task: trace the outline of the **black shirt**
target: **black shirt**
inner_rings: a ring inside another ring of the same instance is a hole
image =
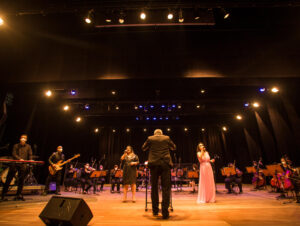
[[[51,165],[54,164],[55,164],[61,160],[65,161],[64,160],[64,155],[63,153],[55,152],[49,157],[49,158],[48,160]]]
[[[23,159],[24,160],[32,160],[32,150],[30,145],[28,144],[21,145],[19,142],[17,145],[16,143],[13,147],[12,155],[14,159],[19,160]]]

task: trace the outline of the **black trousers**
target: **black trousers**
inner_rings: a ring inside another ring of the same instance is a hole
[[[230,193],[232,190],[232,184],[233,182],[237,184],[239,188],[239,189],[242,193],[242,179],[238,177],[229,177],[225,178],[225,184],[226,190],[227,188]]]
[[[112,178],[111,181],[111,191],[114,191],[115,185],[117,185],[117,191],[120,191],[120,186],[121,182],[120,178]]]
[[[61,173],[62,171],[61,170],[57,172],[55,173],[57,174],[51,175],[50,172],[46,180],[45,185],[45,192],[48,192],[49,190],[49,185],[51,181],[55,181],[56,183],[56,192],[60,192],[60,185],[61,177],[62,173]]]
[[[90,178],[81,178],[81,182],[82,190],[88,192],[88,191],[94,184]],[[87,184],[87,188],[86,186]]]
[[[6,181],[3,187],[2,193],[2,197],[4,197],[8,191],[9,186],[12,180],[18,171],[17,186],[18,184],[18,186],[16,195],[19,196],[21,195],[23,189],[24,181],[25,178],[28,173],[28,167],[24,166],[26,165],[15,166],[17,165],[13,165],[9,167],[9,170],[7,176]]]
[[[169,211],[168,210],[170,203],[171,183],[171,169],[170,165],[164,162],[160,163],[162,164],[155,165],[151,165],[150,167],[151,177],[151,189],[152,209],[153,213],[158,213],[159,209],[159,189],[158,185],[159,177],[161,177],[162,197],[162,214],[164,215],[168,215]]]

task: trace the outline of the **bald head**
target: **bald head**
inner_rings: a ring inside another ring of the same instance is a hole
[[[163,133],[161,129],[157,129],[154,131],[154,135],[163,135]]]

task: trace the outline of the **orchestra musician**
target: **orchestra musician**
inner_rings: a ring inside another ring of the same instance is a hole
[[[120,193],[120,189],[121,179],[120,177],[116,177],[116,173],[121,170],[119,169],[118,165],[114,165],[114,168],[110,171],[111,183],[111,193],[114,193],[114,189],[117,184],[117,193]]]
[[[192,181],[190,183],[192,187],[192,193],[195,193],[196,189],[195,191],[196,185],[197,181],[198,183],[198,178],[193,178],[189,179]],[[192,167],[192,171],[198,173],[199,175],[199,169],[198,171],[199,167],[198,168],[197,164],[193,164]]]
[[[65,189],[65,191],[71,191],[71,187],[76,185],[74,177],[75,174],[77,169],[73,167],[73,163],[72,165],[71,163],[67,169],[66,173],[66,177],[64,181]]]
[[[100,184],[100,191],[103,191],[103,189],[105,182],[105,177],[104,176],[100,176],[97,181],[97,184]],[[104,169],[103,165],[100,165],[99,168],[100,171],[104,171]]]
[[[139,165],[139,160],[138,156],[134,153],[133,149],[131,146],[127,146],[126,149],[121,157],[121,159],[123,162],[123,179],[124,191],[123,202],[126,202],[127,200],[127,193],[129,184],[131,186],[132,196],[132,202],[136,202],[135,196],[136,190],[136,185],[137,179],[136,181],[137,167],[138,163]]]
[[[239,188],[239,192],[240,194],[243,193],[242,184],[242,171],[240,171],[236,166],[235,168],[235,164],[229,163],[228,166],[230,168],[234,168],[235,170],[235,174],[231,175],[232,174],[226,175],[225,182],[225,186],[228,191],[227,193],[229,194],[232,193],[232,187],[233,183],[235,183],[237,184]]]
[[[16,174],[18,171],[18,186],[16,196],[13,200],[20,200],[25,201],[25,200],[22,195],[22,193],[24,182],[25,177],[28,172],[28,167],[24,164],[18,164],[20,165],[11,164],[9,168],[8,174],[4,185],[3,188],[1,197],[1,201],[6,201],[8,200],[4,197],[8,191],[9,186],[13,178]],[[27,136],[28,135],[24,134],[20,136],[20,141],[19,143],[14,145],[12,153],[13,159],[18,160],[32,160],[32,150],[30,145],[26,143],[27,141]]]
[[[49,172],[48,176],[45,183],[45,189],[42,195],[47,195],[49,191],[49,187],[50,181],[55,180],[56,182],[56,190],[55,194],[57,195],[61,195],[60,190],[60,183],[62,174],[62,170],[59,170],[53,175]],[[53,166],[55,169],[55,164],[59,162],[60,161],[64,161],[65,158],[63,152],[63,148],[62,146],[58,146],[57,149],[57,151],[52,153],[48,160],[51,166]]]
[[[283,171],[283,173],[278,173],[277,176],[278,181],[277,185],[280,187],[278,188],[281,192],[281,195],[277,198],[285,198],[285,196],[284,192],[290,190],[294,189],[294,184],[293,184],[291,179],[290,178],[293,174],[294,170],[292,166],[291,167],[292,162],[289,160],[287,156],[285,156],[281,158],[281,162],[280,165]]]
[[[84,167],[81,172],[81,180],[82,192],[83,194],[87,194],[89,189],[95,184],[92,182],[92,178],[90,177],[92,172],[95,171],[95,168],[91,167],[88,162],[84,165]],[[95,186],[94,188],[94,194],[96,193]],[[87,184],[87,188],[86,186]]]
[[[261,159],[257,162],[258,161],[253,161],[253,168],[254,166],[256,173],[255,171],[254,175],[252,179],[252,183],[254,187],[255,190],[260,189],[265,186],[265,176],[263,172],[262,173],[262,168],[264,168],[263,164]]]

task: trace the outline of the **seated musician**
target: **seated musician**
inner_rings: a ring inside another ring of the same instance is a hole
[[[98,184],[100,184],[100,190],[103,191],[103,189],[105,182],[105,176],[100,176],[97,181]],[[104,169],[103,165],[100,165],[99,168],[100,171],[104,171]]]
[[[84,167],[81,172],[81,180],[82,192],[83,194],[87,194],[89,189],[95,184],[92,182],[92,178],[90,177],[91,173],[95,170],[94,168],[90,167],[89,163],[86,163],[84,166]],[[94,195],[96,192],[95,187],[94,189]]]
[[[45,189],[42,195],[47,195],[49,191],[49,187],[50,181],[54,180],[55,178],[56,184],[56,190],[55,194],[57,195],[61,195],[60,190],[60,183],[62,174],[62,170],[59,170],[53,175],[49,172],[48,176],[45,183]],[[49,157],[48,162],[49,160],[50,165],[55,167],[55,164],[59,162],[60,161],[64,161],[65,158],[63,152],[63,148],[62,146],[58,146],[56,152],[52,152],[54,153]]]
[[[261,159],[257,162],[258,161],[253,161],[253,167],[255,168],[256,172],[255,172],[253,177],[252,179],[252,183],[253,185],[255,190],[258,189],[260,189],[265,186],[265,176],[262,170],[262,168],[264,168],[263,164]]]
[[[65,189],[65,191],[71,191],[71,187],[76,186],[76,181],[75,183],[74,175],[76,171],[76,170],[73,166],[73,164],[70,164],[66,171],[66,177],[64,181]]]
[[[10,184],[13,178],[16,174],[18,171],[18,184],[17,193],[15,199],[16,200],[24,200],[22,193],[24,182],[25,177],[28,172],[28,168],[27,168],[26,164],[18,164],[20,165],[11,164],[9,168],[8,174],[4,185],[3,188],[1,197],[1,201],[8,201],[5,197],[6,194],[8,190]],[[27,139],[27,135],[23,134],[20,138],[20,142],[19,143],[14,145],[12,153],[13,159],[18,160],[32,160],[32,150],[30,145],[26,143]]]
[[[229,194],[232,193],[232,188],[233,183],[235,183],[237,184],[239,188],[239,192],[240,194],[243,193],[242,186],[242,172],[231,163],[230,164],[229,162],[228,167],[232,168],[231,167],[235,168],[235,174],[233,175],[226,175],[225,182],[225,186],[228,191],[227,193]]]
[[[198,184],[199,178],[190,178],[191,182],[190,180],[190,183],[192,187],[192,193],[193,193],[197,190],[195,189],[196,187],[197,182]],[[199,174],[199,166],[198,168],[197,164],[193,164],[192,166],[192,170],[190,170]]]
[[[114,192],[115,185],[117,185],[117,193],[120,193],[120,189],[121,179],[122,178],[116,177],[115,178],[116,172],[120,170],[118,167],[118,165],[114,165],[114,168],[110,171],[111,183],[111,193],[115,193]]]
[[[176,173],[176,177],[177,189],[180,189],[182,192],[182,186],[184,177],[183,176],[183,170],[181,166],[180,165],[177,169]]]

